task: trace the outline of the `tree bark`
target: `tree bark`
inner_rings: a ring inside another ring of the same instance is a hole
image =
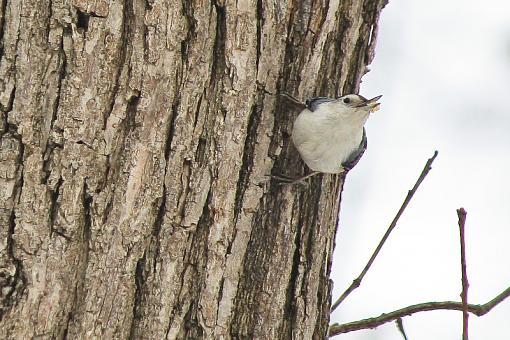
[[[229,1],[101,0],[0,0],[0,137],[0,337],[7,339],[49,338],[160,339],[323,339],[327,334],[331,296],[330,270],[343,179],[331,175],[317,176],[306,189],[275,184],[266,175],[273,173],[299,176],[306,170],[289,138],[294,115],[284,111],[276,94],[282,90],[303,99],[310,96],[357,92],[361,78],[373,58],[379,14],[386,0]]]

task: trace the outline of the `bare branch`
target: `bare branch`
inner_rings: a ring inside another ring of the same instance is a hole
[[[360,286],[362,280],[370,268],[387,239],[395,227],[400,217],[403,213],[410,201],[420,185],[431,169],[431,165],[434,160],[438,155],[438,151],[435,151],[433,156],[427,161],[420,175],[412,189],[408,193],[403,203],[374,252],[364,268],[360,274],[352,283],[347,289],[334,303],[331,308],[332,313],[345,299],[350,293]]]
[[[469,285],[467,275],[466,263],[465,246],[465,224],[467,212],[462,208],[457,210],[458,219],[458,223],[460,232],[461,260],[462,282],[462,290],[461,295],[463,310],[463,340],[468,340],[468,322],[469,318],[468,305],[468,291]]]
[[[402,335],[404,339],[404,340],[408,340],[407,336],[404,329],[403,324],[402,318],[397,318],[396,320],[396,324],[398,329]]]
[[[463,305],[461,302],[447,301],[442,302],[429,302],[413,305],[388,313],[381,314],[380,316],[356,321],[343,324],[335,324],[330,327],[329,334],[330,337],[348,332],[366,329],[371,329],[386,323],[394,321],[405,316],[413,315],[414,313],[437,310],[452,310],[463,311]],[[467,304],[469,312],[478,316],[482,316],[489,312],[493,308],[510,296],[510,286],[490,301],[482,305]]]

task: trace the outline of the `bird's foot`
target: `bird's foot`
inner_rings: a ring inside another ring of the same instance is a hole
[[[278,181],[278,185],[292,185],[297,184],[307,186],[308,184],[304,181],[307,179],[319,173],[320,172],[313,172],[309,174],[298,178],[293,178],[283,175],[268,175],[272,178]]]

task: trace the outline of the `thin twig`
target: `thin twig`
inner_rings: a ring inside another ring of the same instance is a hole
[[[438,151],[435,151],[433,156],[427,161],[420,175],[412,189],[408,193],[403,203],[374,252],[364,268],[360,274],[352,283],[347,289],[334,303],[331,308],[332,313],[345,299],[350,293],[360,286],[361,282],[363,278],[370,268],[384,244],[387,239],[392,231],[395,227],[400,217],[406,208],[415,193],[420,185],[431,169],[431,165],[438,154]]]
[[[468,305],[468,291],[469,285],[467,275],[466,265],[465,244],[465,223],[467,214],[463,207],[457,210],[459,230],[460,230],[460,237],[461,259],[462,283],[462,288],[461,297],[463,308],[463,340],[468,340],[468,322],[469,318]]]
[[[404,340],[408,340],[407,336],[404,329],[403,324],[402,318],[397,318],[396,320],[396,324],[398,329],[402,335],[404,339]]]
[[[336,335],[353,331],[374,328],[386,323],[391,322],[403,317],[411,315],[415,313],[436,310],[452,310],[463,311],[464,306],[461,302],[447,301],[441,302],[430,302],[413,305],[391,312],[382,314],[380,316],[356,321],[343,324],[335,324],[330,327],[329,334],[330,337]],[[510,296],[510,286],[493,299],[486,303],[481,305],[468,304],[467,307],[469,312],[478,316],[482,316],[489,312],[493,308]]]

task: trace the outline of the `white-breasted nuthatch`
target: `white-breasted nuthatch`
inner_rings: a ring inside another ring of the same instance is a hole
[[[367,99],[360,95],[354,94],[345,95],[339,98],[318,97],[308,100],[304,105],[291,96],[283,94],[295,104],[301,104],[302,111],[295,120],[292,133],[292,140],[302,159],[313,172],[300,178],[291,180],[284,177],[274,176],[278,179],[291,183],[299,182],[320,172],[336,174],[347,172],[355,166],[363,154],[367,146],[367,140],[364,126],[371,112],[377,111],[380,105],[377,101],[383,96],[378,96],[371,99]]]

